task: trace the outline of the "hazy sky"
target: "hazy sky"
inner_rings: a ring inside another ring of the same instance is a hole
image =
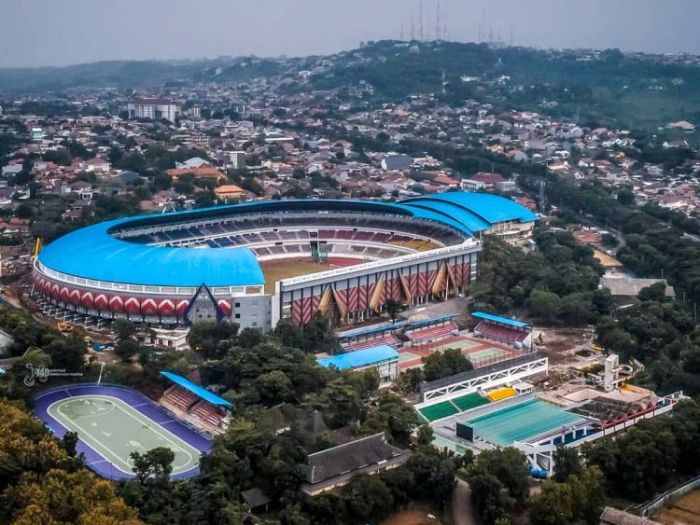
[[[411,14],[418,34],[418,0],[0,0],[0,66],[64,65],[110,59],[187,58],[250,54],[265,56],[321,54],[355,47],[362,41],[399,37],[403,22],[405,38],[410,35]],[[480,25],[485,35],[492,29],[494,38],[500,34],[503,41],[510,41],[511,29],[514,44],[541,47],[618,47],[622,49],[655,52],[700,52],[700,0],[441,0],[449,40],[477,41]],[[437,0],[423,0],[424,27],[428,37],[435,36]]]

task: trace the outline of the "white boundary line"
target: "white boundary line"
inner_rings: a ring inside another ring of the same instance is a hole
[[[115,408],[119,405],[122,412],[136,421],[141,425],[148,422],[138,418],[145,418],[152,424],[148,426],[153,432],[165,440],[169,445],[178,446],[178,441],[184,445],[179,447],[189,458],[187,465],[194,461],[194,458],[190,451],[195,449],[183,440],[155,421],[138,412],[138,417],[131,412],[132,408],[120,399],[112,396],[98,395],[89,395],[73,396],[56,401],[47,408],[47,413],[56,419],[60,423],[62,418],[79,429],[94,442],[89,444],[83,440],[86,444],[101,456],[106,459],[99,449],[103,449],[116,458],[118,463],[126,466],[131,467],[121,456],[112,450],[72,418],[61,411],[61,407],[74,401],[84,399],[103,399],[112,402]],[[173,474],[179,474],[187,471],[196,466],[196,462],[190,468],[180,471],[184,466],[177,467],[178,471],[173,467]],[[109,462],[123,473],[133,475],[133,471],[126,471],[116,465],[114,461]],[[152,428],[151,425],[154,425],[159,428]],[[60,417],[56,417],[56,413],[60,414]],[[118,404],[113,402],[118,400]],[[129,410],[124,410],[126,406]],[[54,412],[51,411],[56,407]]]

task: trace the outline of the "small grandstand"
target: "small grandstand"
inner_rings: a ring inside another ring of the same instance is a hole
[[[519,349],[529,349],[532,345],[532,330],[530,324],[514,319],[478,311],[471,314],[474,319],[478,319],[478,322],[474,329],[474,336],[503,343],[513,346]]]
[[[223,433],[230,419],[230,410],[234,407],[231,403],[210,391],[194,383],[186,378],[171,372],[162,371],[161,375],[174,384],[164,392],[159,401],[166,408],[202,431],[212,434],[218,434]]]

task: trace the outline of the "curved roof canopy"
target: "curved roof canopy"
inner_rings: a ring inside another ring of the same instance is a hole
[[[529,222],[537,220],[537,216],[525,207],[512,200],[496,195],[484,193],[460,192],[450,192],[438,194],[429,195],[408,199],[401,202],[407,205],[428,209],[445,216],[455,218],[475,232],[485,231],[497,223],[509,221],[518,222]]]
[[[50,269],[77,277],[108,282],[157,286],[231,286],[262,285],[266,281],[254,253],[247,247],[227,248],[203,248],[151,246],[117,238],[112,233],[126,229],[188,222],[248,213],[325,210],[334,211],[387,213],[437,222],[468,236],[487,229],[494,223],[508,220],[525,222],[535,220],[536,216],[523,207],[508,199],[493,195],[457,192],[415,198],[397,203],[355,200],[275,200],[214,207],[173,213],[132,217],[103,222],[69,233],[46,246],[39,254],[39,262]]]

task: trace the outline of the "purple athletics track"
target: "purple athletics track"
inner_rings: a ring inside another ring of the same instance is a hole
[[[83,395],[98,395],[111,396],[121,400],[160,426],[166,429],[203,454],[209,453],[212,446],[212,441],[191,428],[181,421],[177,419],[162,407],[135,390],[117,385],[99,384],[78,384],[64,386],[50,389],[39,394],[34,398],[34,414],[45,423],[51,432],[59,438],[63,437],[69,430],[48,413],[49,406],[58,401],[71,397]],[[112,466],[109,461],[86,444],[83,440],[79,439],[77,446],[77,451],[84,454],[86,465],[102,477],[114,480],[125,480],[133,478],[134,474],[127,474]],[[171,480],[180,480],[190,478],[199,475],[199,464],[191,469],[171,476]]]

